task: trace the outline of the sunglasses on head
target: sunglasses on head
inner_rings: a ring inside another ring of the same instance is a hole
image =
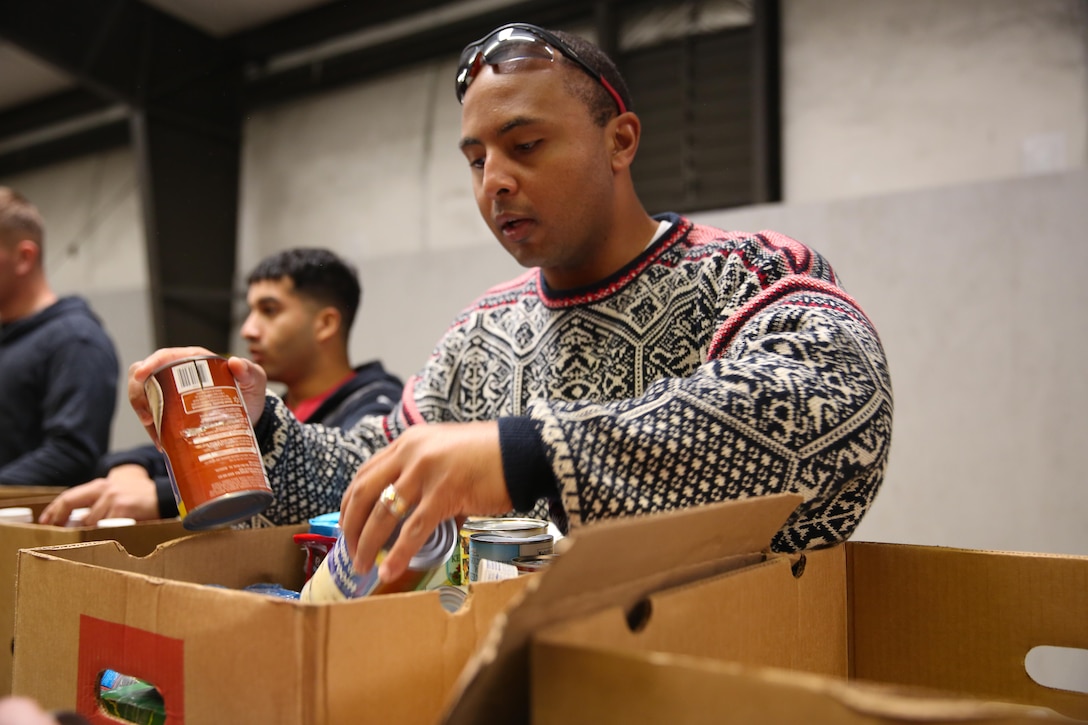
[[[481,39],[466,46],[461,55],[456,78],[456,97],[461,104],[466,91],[484,64],[495,66],[520,60],[537,59],[555,62],[556,51],[573,62],[604,88],[614,100],[621,114],[627,110],[619,94],[605,78],[577,55],[572,49],[552,33],[542,28],[526,23],[513,23],[498,28]]]

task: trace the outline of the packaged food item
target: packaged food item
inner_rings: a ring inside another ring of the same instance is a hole
[[[152,684],[137,680],[133,682],[101,690],[99,695],[100,703],[106,712],[124,722],[146,725],[159,725],[166,722],[165,706],[161,694]]]
[[[469,541],[469,582],[477,581],[478,568],[481,559],[510,564],[514,559],[552,553],[554,540],[552,534],[544,534],[526,537],[514,538],[496,534],[477,533],[471,535]]]
[[[224,358],[217,356],[198,356],[173,362],[154,371],[144,385],[184,527],[193,531],[224,526],[248,519],[264,510],[274,498],[265,473],[259,450],[240,390]]]
[[[339,512],[332,512],[309,519],[309,531],[305,533],[295,534],[293,538],[295,543],[301,547],[307,556],[304,565],[304,571],[307,581],[311,577],[325,559],[340,533],[339,518]]]
[[[520,574],[527,574],[541,571],[549,566],[558,556],[553,553],[530,556],[523,556],[513,559],[511,563],[515,566]]]
[[[116,517],[112,518],[104,518],[99,520],[96,525],[97,528],[113,528],[131,526],[137,523],[135,519],[127,517]]]
[[[447,585],[443,585],[436,588],[438,589],[441,607],[451,613],[457,612],[463,605],[467,597],[467,592],[463,587]]]
[[[33,512],[31,508],[27,507],[8,507],[6,508],[0,508],[0,523],[33,523]]]
[[[548,522],[539,519],[510,517],[483,518],[477,517],[466,520],[462,525],[459,532],[459,545],[458,550],[448,569],[449,579],[452,584],[465,584],[469,582],[470,537],[476,533],[487,533],[513,538],[521,538],[542,535],[549,532]]]
[[[300,597],[301,601],[316,602],[339,601],[377,594],[412,591],[421,587],[434,573],[437,568],[444,567],[456,545],[457,537],[457,526],[451,518],[441,522],[430,535],[417,554],[413,556],[404,574],[394,581],[382,582],[378,577],[378,566],[399,535],[399,525],[385,543],[374,564],[365,575],[354,571],[351,555],[342,535],[336,541],[329,553],[303,588]]]
[[[72,509],[65,524],[66,527],[81,527],[85,525],[84,521],[86,517],[90,512],[90,508],[84,507]]]

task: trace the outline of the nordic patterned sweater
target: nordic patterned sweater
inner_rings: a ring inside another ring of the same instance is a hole
[[[809,248],[781,234],[725,232],[673,215],[662,215],[672,226],[629,265],[593,287],[561,292],[550,291],[537,269],[488,291],[456,319],[390,415],[364,419],[348,432],[297,423],[278,397],[269,395],[257,431],[276,498],[265,514],[273,523],[295,522],[339,507],[340,497],[360,464],[412,424],[498,419],[505,477],[515,506],[522,512],[550,510],[562,530],[570,530],[593,521],[781,492],[801,493],[804,500],[771,544],[779,552],[830,545],[849,537],[872,501],[885,473],[891,436],[892,390],[883,348],[871,321],[840,287],[828,262]]]

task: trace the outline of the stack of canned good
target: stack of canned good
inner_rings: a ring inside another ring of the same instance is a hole
[[[465,521],[459,530],[452,519],[442,521],[413,558],[404,574],[395,581],[385,582],[378,579],[378,566],[373,566],[365,575],[355,571],[350,553],[339,531],[320,531],[319,521],[311,520],[311,533],[296,535],[296,540],[307,552],[307,581],[300,595],[300,600],[311,602],[338,601],[379,594],[438,588],[443,598],[443,606],[452,611],[459,607],[469,583],[483,579],[479,572],[494,563],[514,575],[538,571],[549,563],[553,555],[554,537],[548,533],[548,523],[542,520],[522,518],[474,518]],[[397,539],[399,528],[390,537],[374,563],[379,564]]]
[[[469,518],[460,528],[458,562],[456,569],[448,566],[447,570],[451,583],[462,584],[480,580],[480,560],[488,560],[514,566],[516,571],[524,573],[539,569],[550,560],[538,558],[553,556],[554,537],[548,533],[548,523],[542,520],[527,518]]]

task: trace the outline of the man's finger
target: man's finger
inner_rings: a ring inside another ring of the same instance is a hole
[[[379,579],[384,582],[391,582],[397,580],[406,572],[413,556],[418,553],[430,537],[439,523],[424,506],[419,506],[404,522],[395,542],[383,559],[379,567]]]

